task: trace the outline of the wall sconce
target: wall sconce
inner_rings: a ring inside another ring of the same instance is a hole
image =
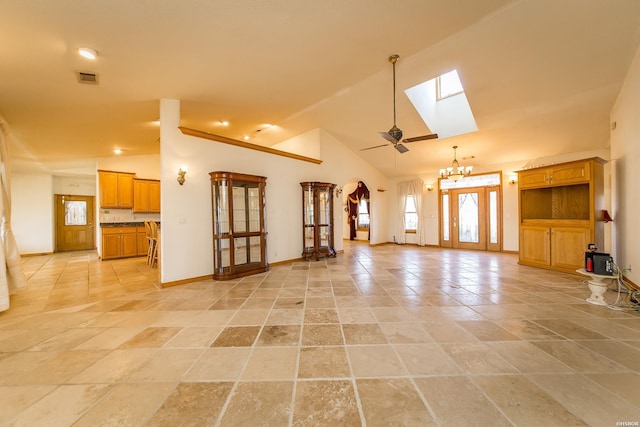
[[[517,182],[517,175],[515,174],[510,174],[509,177],[509,183],[512,184],[516,184]]]
[[[336,198],[340,198],[341,195],[343,191],[343,188],[342,187],[338,187],[336,190]]]
[[[177,182],[181,185],[183,185],[185,181],[185,176],[187,172],[186,169],[186,167],[182,166],[178,171],[177,178]]]
[[[426,187],[428,191],[433,191],[433,187],[432,184],[426,184]]]
[[[608,210],[601,210],[602,217],[602,221],[605,223],[609,222],[613,222],[613,220],[608,212]]]

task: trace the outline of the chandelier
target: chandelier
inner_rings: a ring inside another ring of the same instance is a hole
[[[466,166],[468,167],[460,166],[456,156],[456,152],[457,146],[453,146],[454,152],[454,159],[451,166],[444,169],[440,169],[440,174],[441,178],[457,181],[465,176],[469,176],[472,170],[472,166]]]

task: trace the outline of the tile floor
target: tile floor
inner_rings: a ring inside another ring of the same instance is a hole
[[[155,426],[303,426],[475,425],[482,426],[616,426],[617,422],[640,422],[640,312],[618,311],[584,302],[589,293],[581,277],[520,266],[515,255],[389,245],[370,247],[363,243],[345,242],[345,252],[332,259],[275,266],[267,273],[229,282],[202,281],[160,290],[156,269],[147,268],[144,258],[100,262],[93,251],[23,259],[30,285],[12,298],[12,309],[0,317],[0,425]],[[616,292],[607,292],[607,301],[615,302]]]

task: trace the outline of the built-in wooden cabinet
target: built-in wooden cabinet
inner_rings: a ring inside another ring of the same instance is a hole
[[[302,189],[303,238],[303,247],[302,258],[315,257],[317,261],[321,256],[335,256],[336,252],[334,247],[333,200],[333,192],[336,184],[317,182],[300,182]]]
[[[519,264],[536,266],[570,272],[584,267],[584,254],[589,243],[595,243],[597,247],[603,249],[604,241],[604,228],[601,217],[604,206],[604,188],[603,165],[605,161],[599,158],[591,158],[583,160],[518,171],[519,197]]]
[[[214,274],[213,278],[217,280],[226,280],[266,271],[268,270],[266,255],[265,196],[266,177],[228,172],[218,171],[210,173],[212,193]]]
[[[154,180],[133,178],[133,196],[134,200],[133,205],[133,213],[160,213],[160,180]]]
[[[146,256],[148,249],[148,244],[146,231],[144,226],[139,226],[136,228],[137,232],[137,256]]]
[[[100,206],[103,208],[133,208],[134,201],[133,192],[133,181],[135,174],[130,173],[107,171],[98,171],[100,195]]]
[[[103,260],[138,256],[138,236],[137,227],[102,227],[102,258]]]

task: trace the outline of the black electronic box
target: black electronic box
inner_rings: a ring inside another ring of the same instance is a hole
[[[607,253],[589,252],[585,252],[585,272],[591,272],[595,274],[603,275],[612,276],[614,272],[614,267],[613,258]]]

